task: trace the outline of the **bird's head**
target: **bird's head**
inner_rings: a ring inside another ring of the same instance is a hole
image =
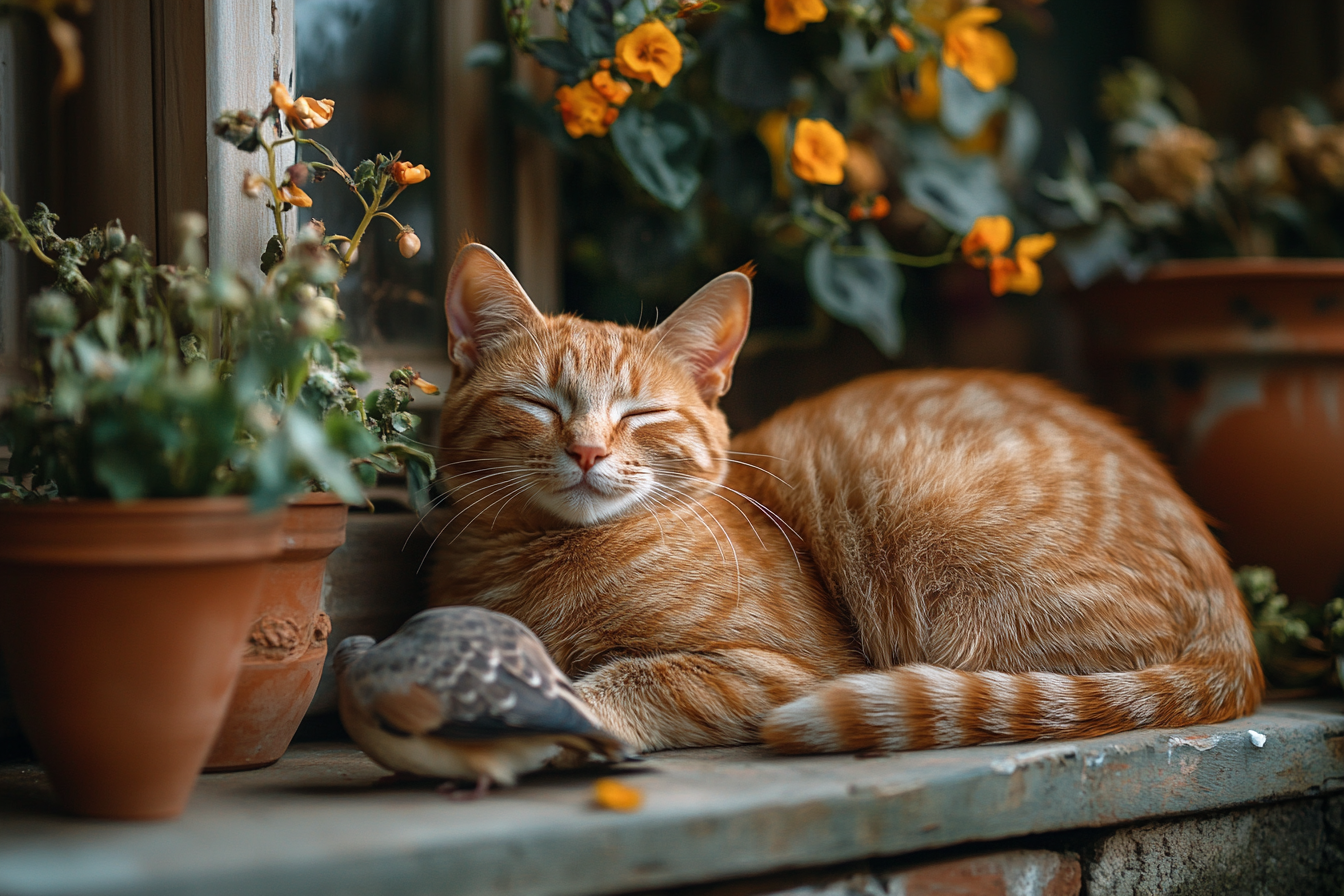
[[[336,649],[333,658],[333,666],[338,677],[342,675],[348,666],[375,645],[376,641],[372,637],[360,635],[348,637],[342,640]]]

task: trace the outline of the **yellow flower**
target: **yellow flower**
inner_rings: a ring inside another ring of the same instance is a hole
[[[849,154],[845,139],[836,128],[827,121],[819,119],[800,119],[796,125],[791,157],[791,165],[794,172],[801,179],[812,183],[839,184],[844,180],[844,166]]]
[[[280,194],[283,201],[293,206],[306,208],[312,206],[312,200],[303,190],[291,183],[282,184],[279,190]]]
[[[911,52],[915,47],[915,42],[913,37],[908,30],[898,25],[892,24],[889,29],[889,33],[895,42],[899,50],[906,53]]]
[[[683,58],[682,46],[670,29],[662,21],[654,20],[642,24],[620,38],[616,45],[616,65],[622,75],[648,82],[655,82],[661,87],[667,87],[674,75],[681,69]]]
[[[604,136],[615,116],[609,114],[618,111],[610,107],[607,100],[590,81],[584,81],[572,87],[562,85],[555,93],[566,132],[575,139],[585,135]]]
[[[939,65],[934,57],[927,57],[919,63],[916,73],[916,90],[902,89],[903,107],[910,118],[917,120],[931,120],[938,116],[941,103],[941,92],[938,80]]]
[[[986,268],[992,259],[1002,256],[1012,242],[1013,228],[1011,221],[1006,216],[982,216],[975,220],[971,229],[962,240],[961,249],[963,256],[969,263],[978,268]]]
[[[827,8],[822,0],[765,0],[766,18],[765,25],[766,29],[779,34],[788,34],[800,31],[809,23],[823,22],[827,15]]]
[[[982,26],[1001,18],[1002,12],[992,7],[974,6],[957,13],[946,22],[943,49],[943,63],[951,68],[959,69],[978,90],[986,92],[1012,80],[1016,72],[1017,59],[1006,37],[1002,32]]]
[[[292,100],[288,91],[280,81],[276,80],[271,86],[270,91],[273,103],[285,116],[291,127],[298,130],[307,130],[321,128],[329,122],[334,112],[334,101],[330,99],[319,100],[301,95],[297,100]]]
[[[763,115],[759,121],[756,130],[758,137],[767,150],[771,163],[775,194],[781,197],[787,197],[790,192],[789,183],[785,172],[786,138],[789,115],[782,111],[772,111]]]
[[[393,181],[399,185],[404,186],[422,182],[430,176],[430,171],[422,164],[411,165],[411,163],[404,161],[397,161],[392,164],[389,170]]]
[[[633,93],[633,88],[627,82],[615,80],[607,70],[599,70],[590,79],[593,86],[601,96],[614,106],[623,106]]]
[[[1052,233],[1023,236],[1017,243],[1013,258],[1001,257],[994,258],[990,264],[991,291],[996,297],[1011,292],[1027,295],[1035,294],[1042,286],[1042,274],[1037,260],[1055,247],[1056,239]]]

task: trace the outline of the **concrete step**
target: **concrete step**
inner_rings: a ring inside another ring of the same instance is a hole
[[[454,802],[435,792],[431,783],[392,788],[371,786],[384,773],[348,744],[299,744],[271,769],[203,777],[184,817],[171,822],[140,824],[81,820],[61,816],[39,768],[23,762],[0,766],[0,895],[23,896],[154,894],[324,896],[434,893],[557,896],[617,893],[722,880],[1055,832],[1075,831],[1324,795],[1344,788],[1344,701],[1269,704],[1254,716],[1228,723],[1177,730],[1146,730],[1090,740],[990,746],[862,759],[853,756],[777,757],[757,747],[671,751],[609,771],[645,793],[644,807],[629,815],[600,810],[592,804],[593,773],[544,772],[475,803]],[[1124,868],[1123,850],[1107,867]]]

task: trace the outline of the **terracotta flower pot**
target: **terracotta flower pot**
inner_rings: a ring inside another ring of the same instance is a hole
[[[1154,268],[1140,283],[1107,282],[1080,296],[1090,356],[1103,398],[1139,427],[1174,464],[1183,485],[1214,521],[1234,564],[1263,564],[1275,568],[1281,588],[1293,598],[1319,603],[1335,595],[1344,578],[1344,260],[1263,259],[1171,262]]]
[[[321,677],[331,625],[328,615],[320,610],[327,557],[345,541],[348,508],[338,497],[323,493],[312,493],[293,499],[285,510],[283,553],[269,565],[260,608],[249,634],[236,689],[223,726],[206,762],[206,771],[236,771],[263,767],[277,761],[287,748],[312,699]]]
[[[268,563],[281,550],[281,513],[253,514],[245,498],[147,500],[125,504],[80,500],[40,506],[0,505],[0,556],[5,584],[0,590],[0,644],[20,723],[64,805],[77,814],[124,819],[167,818],[182,812],[225,714],[241,661],[240,649],[256,611]]]

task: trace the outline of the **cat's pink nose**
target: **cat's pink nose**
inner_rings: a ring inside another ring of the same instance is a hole
[[[567,450],[568,454],[573,457],[583,471],[588,471],[602,458],[610,453],[606,446],[574,443],[570,445]]]

